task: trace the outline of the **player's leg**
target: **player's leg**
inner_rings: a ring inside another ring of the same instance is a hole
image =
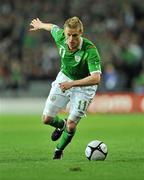
[[[55,150],[53,159],[61,159],[63,154],[63,151],[65,148],[71,141],[76,131],[77,122],[76,122],[72,120],[68,119],[66,123],[65,129],[64,130],[62,134],[62,137],[60,141],[57,145]],[[80,118],[77,119],[80,120]]]
[[[67,93],[63,93],[60,88],[59,85],[59,83],[65,81],[66,76],[63,73],[59,72],[56,79],[52,84],[52,87],[49,95],[47,99],[43,113],[43,120],[44,124],[48,124],[56,128],[54,132],[52,134],[51,138],[54,142],[56,140],[60,137],[65,126],[65,121],[61,119],[57,116],[58,113],[63,107],[64,109],[69,100]]]
[[[54,159],[61,159],[61,154],[62,156],[63,151],[65,148],[71,141],[74,136],[76,131],[76,127],[81,118],[85,115],[85,111],[86,111],[91,99],[89,97],[82,93],[78,93],[76,92],[75,94],[74,92],[70,102],[71,103],[70,107],[70,111],[68,119],[66,125],[65,130],[64,130],[60,141],[56,148],[54,156]]]
[[[58,117],[60,116],[57,116],[57,115],[60,110],[60,108],[59,108],[54,105],[49,105],[49,113],[47,114],[43,114],[42,120],[44,124],[52,126],[56,128],[60,128],[60,129],[64,127],[65,123],[66,122]]]
[[[51,139],[54,141],[58,139],[61,135],[63,130],[64,130],[65,124],[65,120],[60,119],[57,115],[60,110],[65,107],[67,103],[69,100],[69,98],[65,96],[61,96],[60,94],[50,94],[48,98],[47,99],[43,113],[43,119],[42,117],[44,124],[47,124],[56,128],[54,132],[55,133],[52,133]]]
[[[44,124],[52,126],[58,128],[62,128],[64,126],[64,122],[62,121],[61,120],[57,115],[60,110],[60,108],[54,104],[53,104],[47,100],[44,110],[42,119]]]

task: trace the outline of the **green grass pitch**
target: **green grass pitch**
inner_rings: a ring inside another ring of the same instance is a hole
[[[98,114],[88,115],[86,118],[82,119],[78,126],[76,134],[71,144],[66,148],[63,159],[62,161],[52,160],[53,151],[57,142],[53,142],[50,140],[50,136],[53,129],[52,128],[41,123],[41,116],[35,115],[25,115],[21,116],[11,115],[0,115],[0,179],[3,180],[61,180],[87,180],[91,179],[104,180],[144,180],[144,131],[143,133],[144,125],[144,114],[131,114],[127,115],[117,114]],[[86,158],[84,153],[87,143],[95,139],[103,140],[108,145],[108,155],[105,161],[88,161]],[[64,117],[63,113],[60,117]]]

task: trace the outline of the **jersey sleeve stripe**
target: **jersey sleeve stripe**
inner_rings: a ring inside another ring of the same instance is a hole
[[[97,73],[103,74],[102,73],[102,72],[98,70],[99,71],[94,71],[90,72],[90,74]]]

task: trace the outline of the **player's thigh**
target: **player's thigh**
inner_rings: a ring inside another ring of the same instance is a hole
[[[92,98],[87,95],[88,94],[82,93],[74,93],[71,98],[70,101],[70,114],[73,118],[73,116],[82,117],[85,115],[85,111],[86,112],[89,105],[92,99]]]
[[[61,109],[65,108],[69,100],[68,97],[63,96],[56,94],[50,94],[47,99],[45,105],[43,113],[43,115],[50,116],[54,117]]]
[[[46,115],[54,117],[60,110],[65,108],[69,100],[69,97],[63,94],[58,89],[54,87],[50,92],[50,93],[46,101],[43,113],[43,115]]]

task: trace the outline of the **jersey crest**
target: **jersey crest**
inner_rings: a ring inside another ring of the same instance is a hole
[[[76,62],[80,62],[81,58],[81,56],[77,55],[75,55],[75,60]]]

